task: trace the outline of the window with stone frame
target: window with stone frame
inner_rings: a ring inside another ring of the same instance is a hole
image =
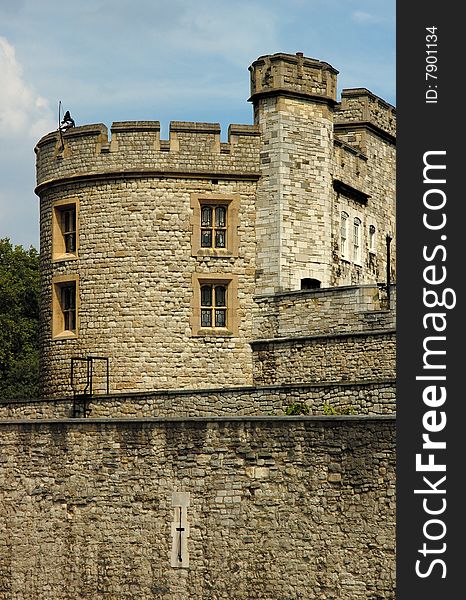
[[[361,253],[360,249],[361,243],[361,220],[356,217],[353,223],[353,259],[355,263],[360,263],[361,259]]]
[[[52,337],[55,338],[77,337],[78,331],[78,283],[77,276],[71,277],[67,276],[53,278],[52,303]]]
[[[77,200],[58,201],[53,205],[52,218],[52,259],[57,260],[63,260],[77,258],[78,244],[78,204]]]
[[[238,235],[238,221],[239,195],[231,195],[191,194],[191,206],[193,210],[191,243],[193,256],[232,257],[237,257],[239,244]]]
[[[228,206],[221,204],[217,205],[207,204],[201,204],[201,248],[227,248],[227,214]]]
[[[238,275],[229,273],[215,274],[209,273],[205,274],[193,273],[193,308],[191,320],[192,335],[197,336],[233,336],[238,336],[238,310],[239,306],[238,295]]]
[[[201,327],[206,327],[225,328],[227,323],[227,286],[224,284],[217,284],[203,283],[200,288],[201,300]]]
[[[341,215],[340,232],[340,236],[341,254],[342,258],[348,259],[348,224],[349,216],[347,212],[342,212]]]

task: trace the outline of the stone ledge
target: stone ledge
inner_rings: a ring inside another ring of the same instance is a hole
[[[86,424],[108,424],[113,425],[178,423],[182,424],[215,422],[220,423],[230,423],[261,422],[280,423],[307,422],[311,423],[334,422],[352,423],[369,422],[395,422],[397,418],[393,415],[315,415],[311,416],[295,415],[291,416],[223,416],[201,417],[170,417],[136,418],[78,418],[56,419],[22,419],[0,420],[0,426],[23,425],[29,425],[35,428],[57,425],[71,425],[76,426]]]
[[[297,391],[305,389],[315,389],[339,387],[364,387],[386,385],[396,385],[396,379],[392,378],[377,380],[343,381],[315,382],[292,384],[289,383],[258,386],[235,386],[229,387],[189,389],[184,388],[176,389],[159,389],[142,392],[121,392],[108,394],[100,394],[92,397],[92,401],[104,401],[109,399],[122,400],[129,398],[140,399],[156,396],[179,396],[225,394],[242,394],[246,393],[257,394],[264,394],[278,392]],[[0,407],[12,404],[68,403],[72,400],[72,396],[55,398],[14,399],[0,399]]]
[[[334,333],[304,336],[289,337],[277,338],[259,339],[249,342],[252,347],[262,344],[266,345],[278,343],[297,343],[322,339],[340,338],[377,336],[378,337],[385,335],[397,333],[395,328],[389,328],[391,329],[360,331],[356,331],[341,333]]]

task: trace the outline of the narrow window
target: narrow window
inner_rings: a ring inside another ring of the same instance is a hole
[[[376,229],[374,225],[370,225],[369,228],[369,252],[374,253],[376,252]]]
[[[340,231],[341,243],[341,253],[342,257],[347,258],[348,254],[348,214],[345,212],[341,212],[341,227]]]
[[[55,204],[52,213],[52,256],[53,260],[68,260],[77,258],[78,246],[78,200],[72,201],[60,201]]]
[[[227,291],[225,285],[211,284],[205,284],[201,286],[201,327],[210,327],[225,328],[227,325]]]
[[[218,206],[210,205],[202,205],[201,210],[201,248],[226,248],[227,242],[227,207],[223,205]]]
[[[64,241],[65,253],[76,253],[76,209],[74,205],[70,207],[66,207],[60,210],[61,224],[62,233]]]
[[[60,286],[60,300],[63,316],[64,330],[76,333],[76,286],[74,282]]]
[[[52,337],[57,338],[77,337],[78,332],[78,287],[77,278],[70,279],[62,277],[58,277],[53,283],[52,327]]]
[[[353,241],[353,259],[355,263],[360,263],[360,230],[361,222],[359,218],[354,218]]]

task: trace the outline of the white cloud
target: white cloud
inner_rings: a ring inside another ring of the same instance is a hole
[[[30,84],[24,81],[21,65],[17,61],[14,48],[5,37],[0,36],[0,71],[2,75],[2,84],[0,88],[0,138],[6,138],[20,135],[35,139],[56,127],[47,100],[39,96]]]

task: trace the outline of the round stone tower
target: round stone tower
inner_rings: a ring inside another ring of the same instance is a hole
[[[93,361],[89,374],[87,357],[108,358],[110,392],[145,391],[158,388],[207,388],[222,385],[243,385],[252,383],[251,334],[251,314],[254,290],[255,252],[254,216],[256,188],[258,179],[259,133],[255,125],[230,125],[228,142],[220,143],[220,125],[208,123],[171,122],[169,140],[161,140],[159,122],[119,122],[112,125],[110,140],[105,125],[88,125],[46,135],[37,143],[37,193],[40,199],[41,265],[42,275],[42,390],[45,398],[88,392],[91,378],[93,393],[106,393],[106,361]],[[74,362],[73,385],[70,378],[72,358]]]

